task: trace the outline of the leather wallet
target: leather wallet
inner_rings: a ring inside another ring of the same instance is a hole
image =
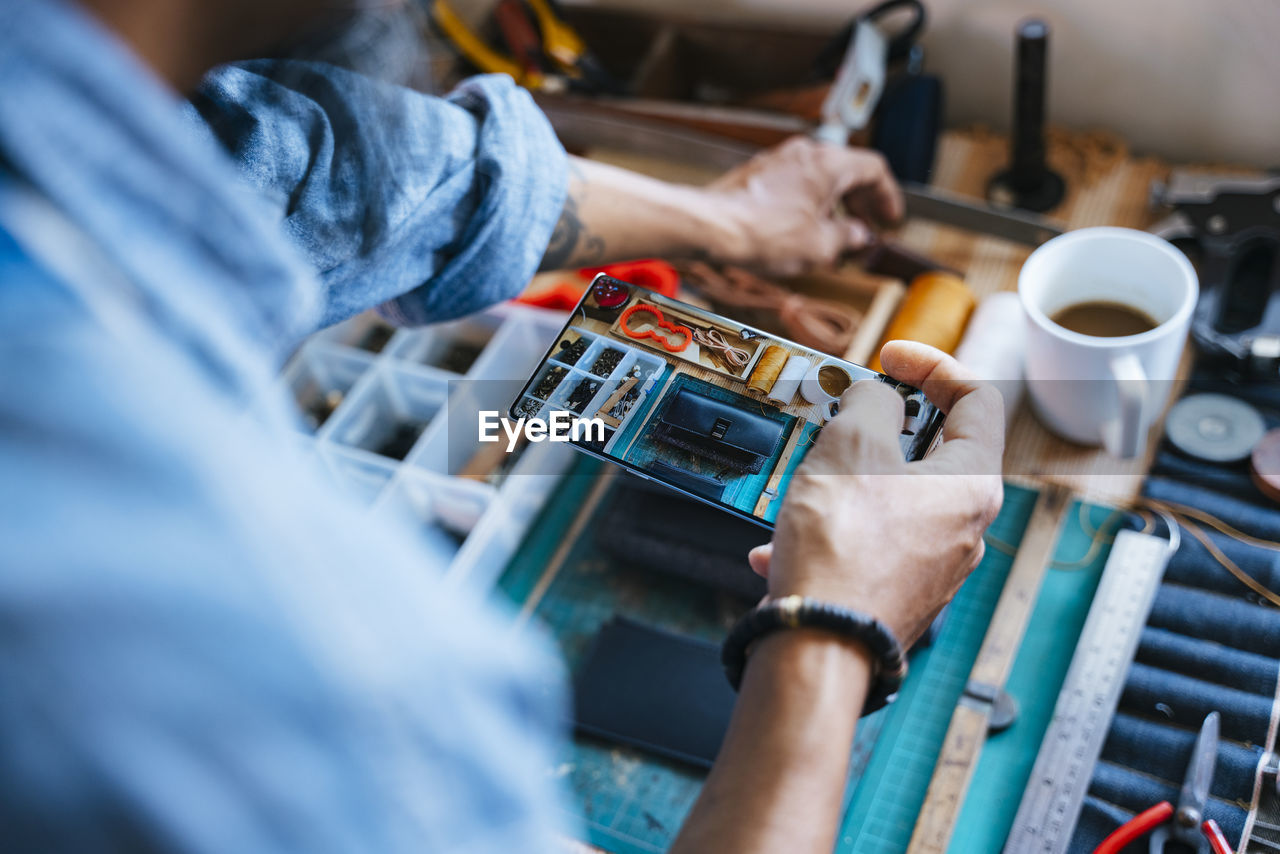
[[[743,472],[756,473],[761,470],[765,461],[776,453],[786,434],[787,424],[682,387],[667,403],[653,430],[656,439],[707,458],[711,461]]]

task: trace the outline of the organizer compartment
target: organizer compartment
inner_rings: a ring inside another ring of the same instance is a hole
[[[280,380],[303,408],[331,391],[341,391],[344,399],[317,431],[300,430],[297,440],[312,449],[339,487],[376,513],[400,514],[421,536],[424,559],[460,583],[488,586],[500,574],[553,489],[576,455],[567,444],[533,443],[509,458],[505,453],[506,437],[499,429],[503,453],[493,458],[494,469],[463,476],[482,448],[492,448],[478,441],[478,414],[483,408],[503,416],[566,322],[563,314],[516,305],[506,305],[439,326],[393,331],[376,314],[361,315],[315,335],[295,354]],[[386,447],[401,424],[410,428],[399,449]],[[527,399],[542,412],[546,401]],[[367,347],[384,344],[377,353]]]
[[[376,355],[382,353],[386,350],[397,333],[397,329],[373,312],[366,312],[313,335],[312,341],[323,342],[359,350]]]
[[[552,349],[550,359],[562,365],[583,368],[587,362],[587,355],[596,344],[597,336],[571,327],[565,335],[560,338]]]
[[[401,361],[422,365],[451,375],[465,375],[472,368],[502,324],[502,318],[491,314],[483,314],[439,325],[404,331],[397,339],[389,352],[389,356]]]
[[[447,395],[447,384],[442,380],[419,376],[385,364],[377,369],[369,381],[358,386],[331,420],[331,427],[321,431],[322,437],[328,441],[396,462],[404,460],[437,413],[442,409]]]
[[[366,454],[355,453],[350,449],[335,445],[320,446],[319,453],[341,488],[348,492],[360,503],[367,506],[373,504],[391,481],[396,471],[395,465],[388,461]]]
[[[312,346],[303,348],[285,372],[285,379],[300,410],[299,425],[305,432],[313,433],[320,429],[336,411],[357,381],[371,369],[375,361],[363,352],[342,349]]]
[[[543,443],[529,446],[509,477],[505,479],[488,511],[477,523],[449,570],[450,576],[454,581],[485,590],[492,586],[520,545],[529,526],[534,520],[565,472],[569,469],[576,453],[569,445]]]

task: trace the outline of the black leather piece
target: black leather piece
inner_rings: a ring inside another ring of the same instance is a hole
[[[677,577],[736,596],[752,604],[764,596],[767,584],[748,567],[746,556],[752,547],[769,542],[770,530],[673,491],[670,487],[628,476],[616,486],[595,519],[596,544],[602,553],[618,562]]]
[[[712,441],[729,449],[764,458],[770,457],[777,451],[786,431],[786,424],[686,389],[682,387],[668,403],[658,421],[675,431],[687,433],[689,438]]]
[[[665,483],[690,493],[714,500],[721,500],[726,484],[714,478],[692,472],[667,463],[661,460],[655,460],[646,470]]]
[[[702,767],[710,767],[722,743],[736,698],[721,669],[719,645],[654,628],[616,615],[602,627],[575,680],[575,724],[581,732],[639,748]]]

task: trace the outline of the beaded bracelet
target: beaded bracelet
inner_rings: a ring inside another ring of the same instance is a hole
[[[826,631],[866,644],[875,661],[872,686],[862,710],[864,716],[882,708],[894,699],[907,673],[907,666],[901,645],[889,630],[874,617],[836,605],[793,595],[764,603],[751,610],[736,623],[722,645],[722,665],[733,689],[738,691],[744,672],[750,646],[775,631],[786,628],[811,628]]]

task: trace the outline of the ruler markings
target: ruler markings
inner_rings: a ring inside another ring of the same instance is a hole
[[[1169,556],[1167,540],[1133,531],[1119,532],[1106,565],[1029,780],[1004,849],[1005,854],[1039,851],[1043,854],[1061,854],[1068,848],[1097,759],[1117,706],[1127,672]]]

